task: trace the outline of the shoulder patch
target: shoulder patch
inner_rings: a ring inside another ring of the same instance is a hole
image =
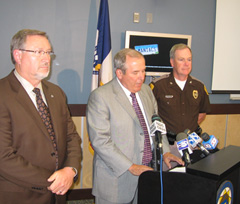
[[[204,89],[207,95],[209,95],[205,85],[204,84]]]
[[[152,91],[154,89],[154,85],[155,84],[151,83],[149,85]]]

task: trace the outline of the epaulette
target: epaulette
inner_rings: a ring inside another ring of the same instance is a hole
[[[204,90],[208,96],[209,94],[206,87],[202,81],[192,76],[191,76],[193,80],[195,80],[201,83],[202,85],[203,83],[204,88]]]
[[[152,90],[154,89],[154,84],[159,81],[161,80],[169,77],[169,74],[165,74],[159,77],[155,77],[149,85]]]

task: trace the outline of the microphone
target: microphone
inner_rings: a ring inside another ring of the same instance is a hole
[[[209,155],[209,151],[201,144],[202,140],[195,132],[191,132],[193,133],[188,134],[188,139],[189,143],[192,147],[193,149],[197,147],[201,149],[200,150],[205,154],[203,155],[207,156]]]
[[[170,145],[174,145],[174,143],[176,140],[176,136],[177,134],[170,130],[167,130],[167,138]]]
[[[205,131],[201,136],[201,137],[203,140],[203,142],[202,143],[205,148],[210,151],[218,151],[218,148],[216,147],[218,143],[218,141],[214,135],[210,135],[210,137]]]
[[[162,135],[166,134],[166,129],[165,125],[162,121],[160,117],[156,114],[155,113],[152,117],[152,123],[150,127],[150,135],[155,137],[155,140],[153,140],[154,145],[154,149],[153,154],[154,155],[153,160],[153,164],[154,170],[158,171],[160,168],[160,155],[164,154],[163,153],[162,136]]]
[[[161,148],[162,150],[162,135],[165,135],[166,133],[166,127],[164,123],[162,121],[160,117],[156,114],[155,113],[152,117],[152,123],[150,127],[150,135],[153,136],[155,135],[155,140],[157,143],[160,149]]]
[[[183,161],[184,159],[185,165],[186,166],[191,163],[190,155],[189,154],[189,150],[192,154],[192,152],[189,147],[188,143],[187,134],[183,132],[182,132],[178,134],[177,133],[176,139],[178,150],[182,156]]]

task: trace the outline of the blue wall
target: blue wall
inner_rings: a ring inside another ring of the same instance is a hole
[[[64,90],[67,95],[69,104],[86,104],[91,88],[91,80],[93,56],[99,5],[99,0],[9,0],[5,1],[0,1],[0,34],[1,38],[0,43],[0,59],[1,65],[0,78],[6,76],[13,68],[10,58],[9,44],[12,37],[18,30],[25,28],[39,29],[47,32],[53,45],[57,58],[53,61],[51,74],[49,78],[50,81],[57,84]],[[125,34],[125,30],[154,32],[178,34],[192,34],[193,68],[192,75],[204,82],[209,92],[211,92],[213,58],[215,15],[216,0],[108,0],[109,4],[111,28],[113,56],[118,51],[124,47]],[[211,103],[235,103],[230,101],[228,94],[218,94],[214,95],[210,94]],[[133,23],[133,12],[140,12],[140,23]],[[146,24],[146,13],[153,13],[153,24]],[[150,79],[148,77],[145,82],[148,83]]]

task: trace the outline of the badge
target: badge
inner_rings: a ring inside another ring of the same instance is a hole
[[[193,95],[194,99],[197,99],[198,97],[198,90],[193,90]]]

